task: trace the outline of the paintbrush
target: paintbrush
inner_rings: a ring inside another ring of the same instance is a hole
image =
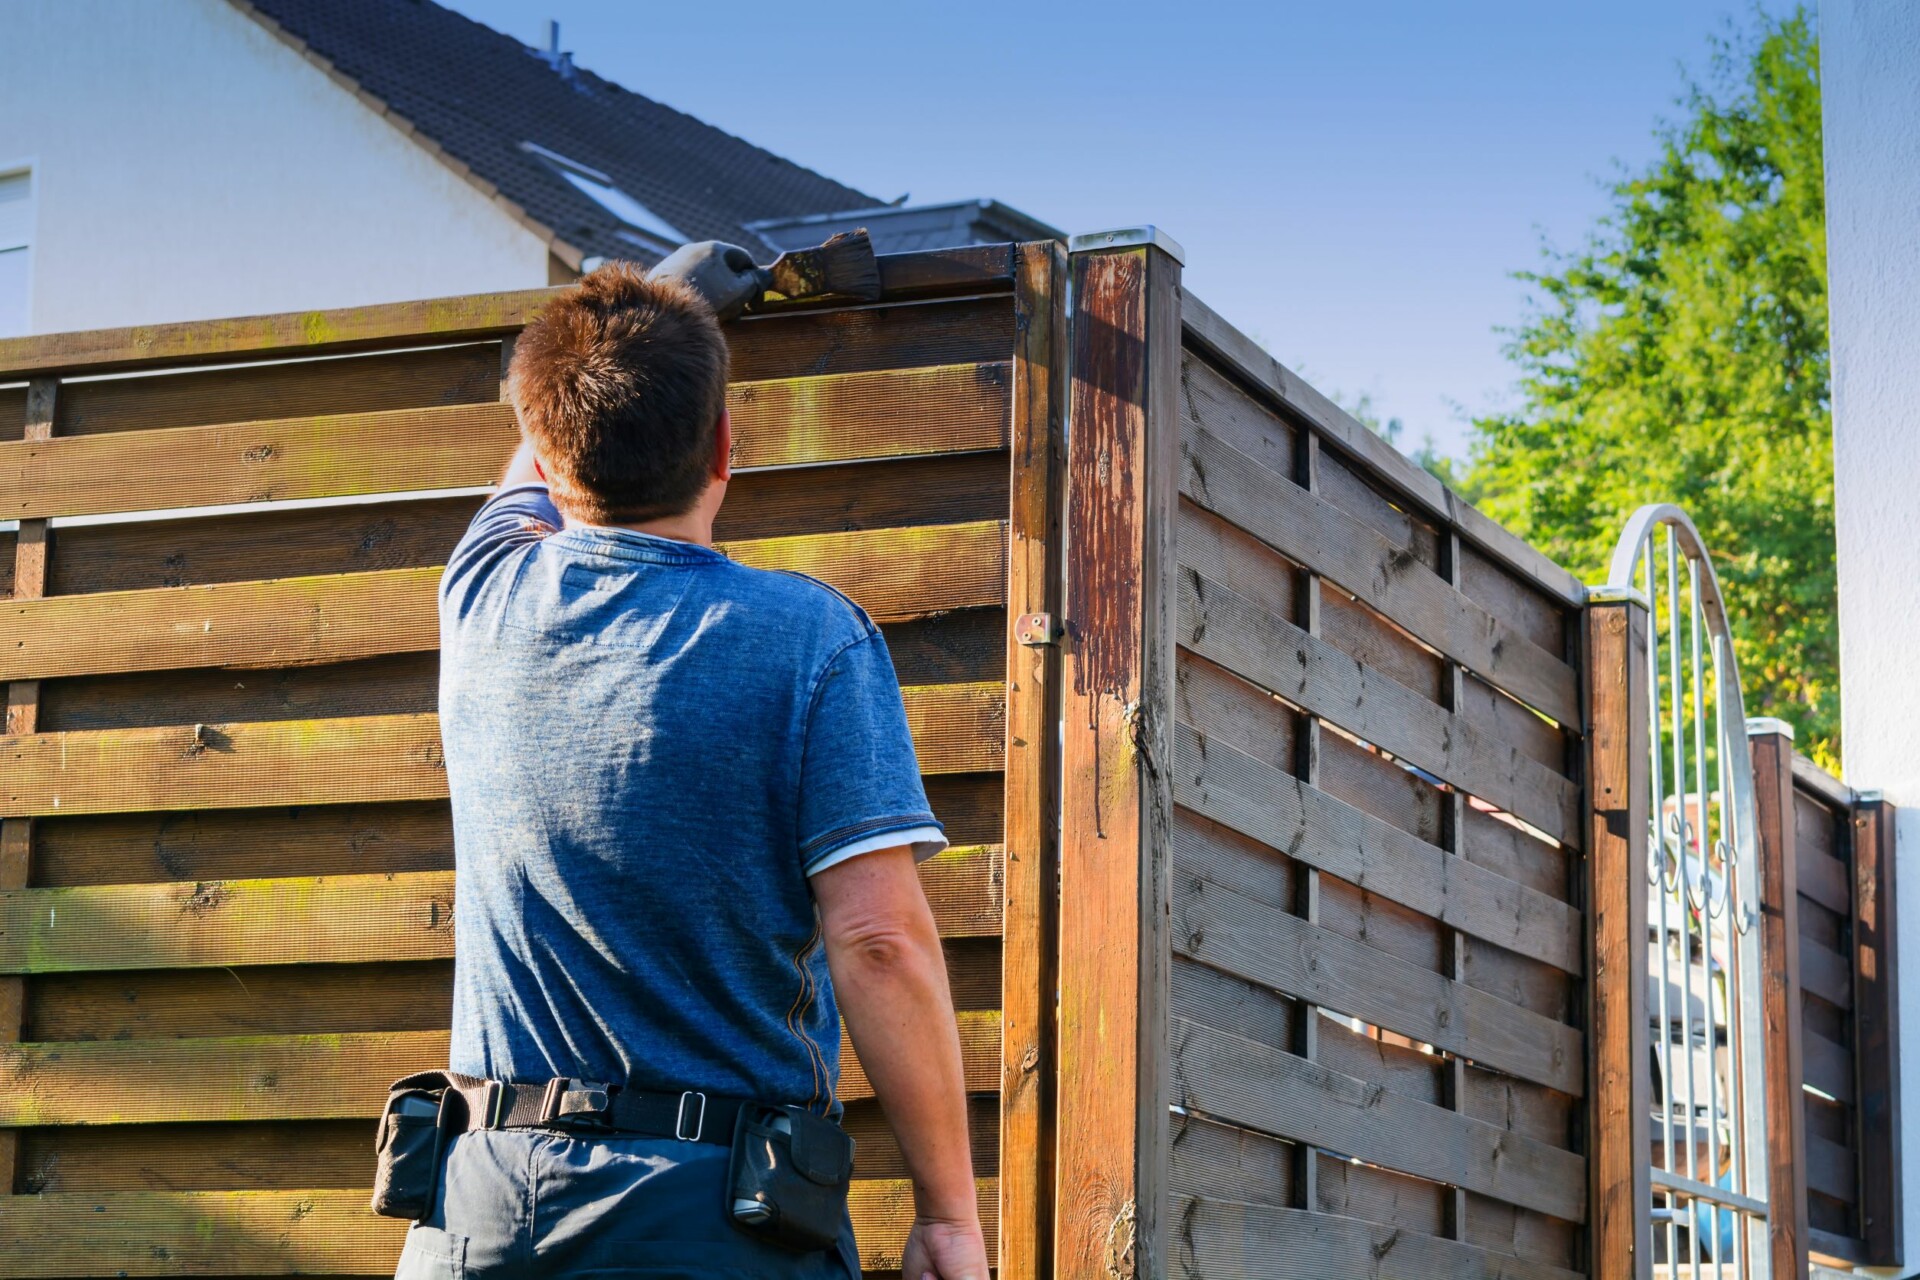
[[[771,280],[766,294],[748,305],[750,312],[775,303],[820,299],[870,302],[879,300],[882,290],[877,260],[865,227],[835,235],[819,246],[785,252],[767,269]]]

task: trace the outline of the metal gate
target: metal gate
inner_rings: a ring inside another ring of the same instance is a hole
[[[1649,1172],[1653,1271],[1669,1277],[1762,1280],[1770,1275],[1760,913],[1760,867],[1751,762],[1737,664],[1717,578],[1699,534],[1685,513],[1671,504],[1643,506],[1629,521],[1615,549],[1608,587],[1637,595],[1646,606],[1646,857],[1647,913],[1644,975],[1648,1022]]]

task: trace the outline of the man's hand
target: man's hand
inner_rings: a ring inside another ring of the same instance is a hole
[[[708,302],[722,322],[734,319],[748,303],[764,294],[771,284],[771,273],[755,265],[747,249],[718,240],[685,244],[647,272],[649,280],[672,279],[686,285]]]
[[[902,1254],[902,1280],[988,1280],[989,1271],[981,1227],[976,1217],[961,1224],[921,1217],[914,1220]]]

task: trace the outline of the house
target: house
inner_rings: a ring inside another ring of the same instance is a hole
[[[10,65],[0,84],[0,334],[63,331],[522,288],[569,280],[601,258],[654,261],[685,240],[723,237],[766,257],[851,226],[869,226],[881,251],[1052,236],[1052,229],[991,200],[904,209],[884,202],[575,66],[554,37],[537,50],[427,0],[66,0],[0,10],[0,41]]]

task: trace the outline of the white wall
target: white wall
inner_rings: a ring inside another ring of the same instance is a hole
[[[1882,789],[1900,809],[1896,863],[1902,1070],[1906,1275],[1920,1269],[1920,4],[1910,0],[1822,0],[1820,8],[1833,355],[1844,767],[1846,780],[1857,788]]]
[[[0,171],[23,159],[34,164],[35,212],[31,328],[40,332],[340,306],[546,284],[548,251],[538,238],[288,47],[223,0],[10,0],[0,7]]]

